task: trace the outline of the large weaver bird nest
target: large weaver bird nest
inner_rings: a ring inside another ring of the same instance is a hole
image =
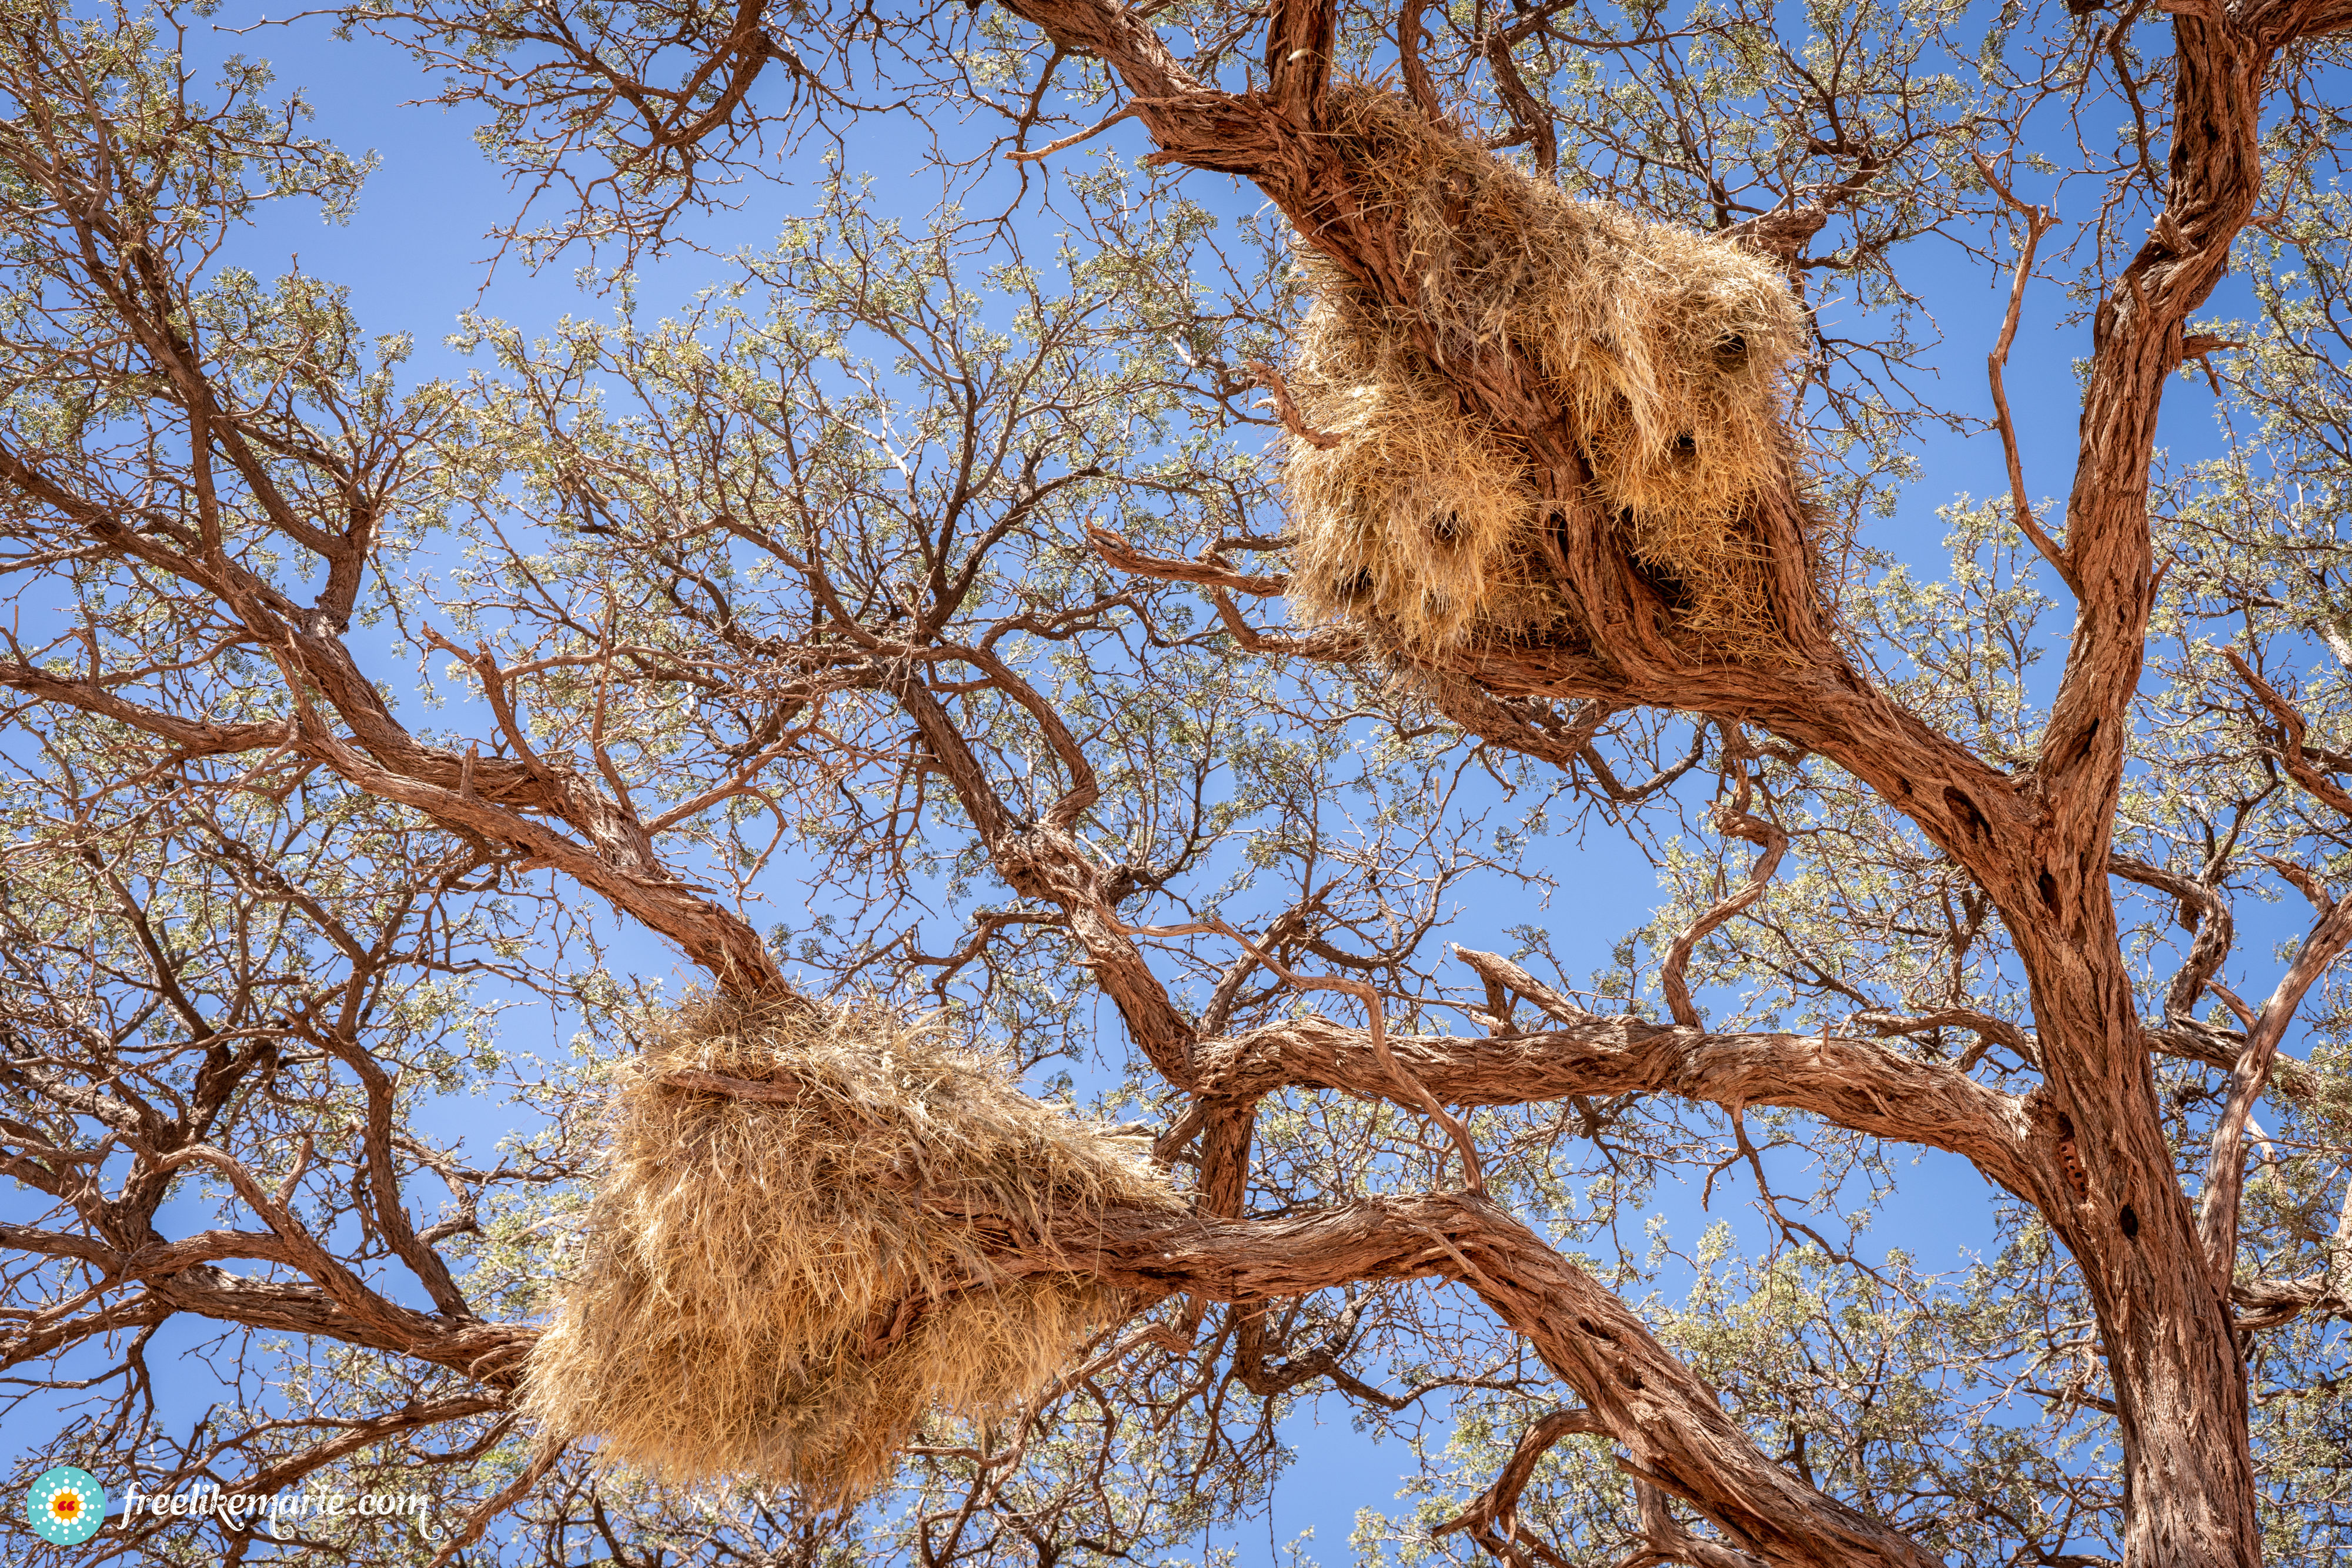
[[[1786,428],[1787,368],[1806,342],[1806,316],[1776,266],[1734,243],[1637,219],[1614,205],[1574,200],[1496,159],[1387,93],[1352,87],[1333,92],[1331,131],[1365,209],[1393,211],[1421,298],[1414,314],[1396,315],[1331,262],[1309,254],[1305,267],[1313,299],[1291,362],[1287,384],[1307,434],[1292,434],[1285,465],[1298,544],[1290,595],[1309,618],[1378,623],[1412,649],[1440,649],[1474,636],[1522,635],[1559,619],[1563,608],[1541,563],[1540,537],[1554,509],[1518,442],[1465,412],[1431,355],[1460,365],[1514,348],[1556,388],[1591,472],[1586,500],[1619,522],[1633,555],[1666,588],[1679,622],[1702,644],[1733,655],[1753,653],[1776,640],[1756,542],[1741,518],[1761,489],[1791,477],[1795,462]]]
[[[1180,1208],[1182,1201],[1141,1158],[1139,1144],[1022,1095],[1003,1074],[877,1002],[833,1009],[799,1000],[752,1006],[703,997],[682,1007],[621,1068],[584,1254],[530,1362],[523,1403],[551,1442],[594,1436],[599,1458],[674,1482],[737,1475],[794,1486],[822,1503],[852,1501],[888,1479],[897,1452],[933,1410],[975,1416],[1014,1409],[1049,1384],[1087,1336],[1123,1315],[1122,1298],[1083,1276],[1083,1255],[1056,1253],[1056,1227],[1114,1206]],[[1009,1247],[1027,1261],[1017,1274],[1002,1263]]]

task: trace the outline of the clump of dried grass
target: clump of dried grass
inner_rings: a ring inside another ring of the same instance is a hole
[[[1014,1408],[1049,1383],[1083,1340],[1121,1314],[1121,1298],[1054,1261],[1056,1226],[1112,1206],[1181,1207],[1172,1189],[1139,1157],[1139,1145],[1024,1096],[999,1072],[877,1002],[835,1009],[798,1001],[752,1007],[704,997],[679,1009],[622,1068],[585,1256],[530,1358],[524,1403],[550,1439],[597,1437],[599,1458],[677,1482],[738,1474],[795,1486],[824,1503],[855,1500],[887,1479],[898,1452],[931,1410],[976,1415]],[[998,1260],[1009,1242],[1039,1265],[1013,1275]]]
[[[1633,554],[1675,585],[1681,623],[1706,644],[1751,653],[1773,636],[1759,566],[1741,518],[1760,489],[1790,475],[1786,369],[1804,345],[1804,313],[1772,263],[1731,243],[1637,219],[1613,205],[1576,201],[1489,156],[1390,94],[1355,87],[1334,93],[1332,131],[1367,207],[1396,210],[1402,246],[1419,272],[1419,313],[1401,319],[1330,263],[1308,259],[1311,307],[1287,378],[1304,423],[1331,445],[1294,434],[1285,465],[1300,542],[1292,595],[1310,617],[1379,621],[1412,646],[1432,647],[1524,630],[1555,615],[1538,548],[1552,506],[1510,437],[1465,413],[1439,369],[1515,349],[1555,385],[1591,472],[1590,500],[1626,528]]]

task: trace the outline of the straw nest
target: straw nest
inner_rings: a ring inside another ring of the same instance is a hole
[[[1121,1297],[1068,1270],[1005,1272],[1003,1247],[1054,1263],[1056,1226],[1113,1206],[1182,1207],[1180,1198],[1139,1157],[1140,1145],[1024,1096],[1000,1073],[877,1003],[833,1009],[799,1002],[752,1008],[704,998],[683,1007],[623,1066],[584,1256],[532,1354],[523,1399],[551,1441],[594,1436],[600,1458],[676,1482],[739,1475],[798,1487],[821,1504],[851,1501],[887,1479],[895,1456],[932,1410],[977,1416],[1015,1408],[1047,1385],[1087,1336],[1123,1315]]]
[[[1310,255],[1305,266],[1313,299],[1286,379],[1305,426],[1336,444],[1292,435],[1285,465],[1298,543],[1291,594],[1309,618],[1377,622],[1416,649],[1537,632],[1563,614],[1541,540],[1555,504],[1513,438],[1465,413],[1432,356],[1460,365],[1514,349],[1556,387],[1591,473],[1587,500],[1614,517],[1686,632],[1717,652],[1748,655],[1777,641],[1753,529],[1743,522],[1759,491],[1792,476],[1787,371],[1806,342],[1805,313],[1773,264],[1733,243],[1640,220],[1612,205],[1574,200],[1510,167],[1388,94],[1356,87],[1333,94],[1333,131],[1364,207],[1392,209],[1422,297],[1412,317],[1393,314],[1334,265]]]

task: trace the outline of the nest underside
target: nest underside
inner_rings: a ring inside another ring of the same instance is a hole
[[[1396,316],[1330,263],[1307,259],[1312,301],[1286,379],[1308,435],[1291,436],[1285,468],[1297,541],[1291,598],[1310,619],[1376,622],[1412,648],[1538,634],[1568,612],[1541,546],[1561,506],[1570,498],[1617,522],[1630,552],[1661,588],[1676,624],[1700,645],[1733,656],[1755,654],[1778,640],[1753,517],[1762,494],[1796,476],[1787,425],[1788,368],[1805,342],[1804,312],[1770,261],[1734,245],[1565,196],[1431,123],[1393,95],[1354,88],[1333,95],[1334,134],[1349,152],[1360,201],[1391,209],[1419,276],[1417,313]],[[1467,413],[1437,359],[1461,363],[1514,349],[1556,389],[1590,476],[1581,495],[1561,496],[1514,437]]]
[[[1047,1386],[1087,1337],[1126,1314],[1121,1295],[1057,1264],[1056,1226],[1112,1207],[1180,1207],[1172,1189],[1139,1158],[1139,1145],[1025,1097],[992,1069],[883,1007],[743,1006],[706,998],[682,1008],[619,1071],[605,1164],[590,1216],[586,1249],[530,1359],[524,1402],[549,1440],[595,1437],[597,1457],[677,1483],[738,1475],[795,1487],[822,1502],[851,1501],[887,1479],[898,1452],[933,1413],[978,1416],[1015,1409]],[[790,1098],[752,1098],[741,1085]]]

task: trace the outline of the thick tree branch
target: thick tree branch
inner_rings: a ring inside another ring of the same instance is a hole
[[[1109,873],[1094,861],[1063,824],[1024,824],[1005,806],[975,752],[940,701],[929,690],[919,669],[908,668],[895,682],[894,695],[914,721],[927,752],[952,788],[1008,884],[1024,896],[1053,903],[1066,911],[1070,933],[1087,952],[1097,982],[1118,1008],[1138,1046],[1161,1074],[1179,1086],[1191,1087],[1193,1026],[1176,1007],[1113,912]]]
[[[1738,1549],[1776,1568],[1927,1568],[1931,1560],[1901,1533],[1825,1496],[1758,1451],[1718,1401],[1621,1301],[1496,1205],[1470,1194],[1363,1199],[1283,1220],[1222,1221],[1198,1217],[1108,1215],[1081,1253],[1087,1272],[1145,1295],[1189,1293],[1233,1302],[1297,1296],[1360,1280],[1443,1278],[1470,1288],[1580,1396],[1594,1426],[1623,1448],[1641,1472],[1667,1481],[1717,1524]]]
[[[1274,0],[1272,19],[1266,32],[1265,64],[1273,101],[1303,131],[1319,130],[1323,124],[1332,64],[1331,55],[1338,12],[1338,0]]]
[[[1562,1558],[1539,1543],[1522,1540],[1516,1524],[1518,1500],[1542,1457],[1561,1438],[1572,1434],[1600,1434],[1605,1429],[1589,1411],[1575,1409],[1552,1411],[1530,1424],[1496,1479],[1463,1511],[1430,1529],[1433,1539],[1458,1531],[1466,1531],[1481,1548],[1500,1561],[1522,1564],[1529,1555],[1538,1557],[1550,1568],[1565,1568]]]
[[[1528,1104],[1582,1095],[1666,1094],[1733,1111],[1754,1104],[1809,1111],[1839,1126],[1891,1141],[1922,1145],[1961,1155],[1995,1184],[2037,1203],[2047,1200],[2053,1186],[2030,1156],[2028,1119],[2021,1101],[1985,1086],[1948,1065],[1916,1061],[1873,1041],[1829,1035],[1718,1034],[1621,1019],[1595,1019],[1563,1029],[1514,1036],[1460,1038],[1392,1037],[1387,1043],[1399,1067],[1442,1103],[1466,1107]],[[1311,1016],[1202,1043],[1194,1056],[1202,1092],[1254,1097],[1297,1085],[1414,1104],[1379,1060],[1365,1031]]]
[[[2305,936],[2294,959],[2257,1016],[2233,1069],[2228,1096],[2211,1137],[2200,1208],[2199,1229],[2208,1264],[2221,1289],[2227,1290],[2234,1270],[2240,1201],[2243,1179],[2244,1140],[2253,1104],[2269,1082],[2275,1051],[2304,996],[2352,939],[2352,894],[2327,910]]]
[[[2322,1274],[2285,1282],[2254,1281],[2232,1285],[2231,1295],[2239,1328],[2250,1330],[2264,1330],[2283,1326],[2306,1315],[2352,1318],[2352,1289],[2334,1274]]]
[[[2224,646],[2221,651],[2238,675],[2277,722],[2280,736],[2269,748],[2294,781],[2313,798],[2352,821],[2352,795],[2314,765],[2319,755],[2308,745],[2307,726],[2300,711],[2266,681],[2235,647]]]
[[[206,590],[278,659],[294,710],[286,724],[227,727],[181,718],[129,703],[94,680],[63,680],[16,662],[0,667],[0,684],[121,722],[199,753],[282,746],[327,767],[368,793],[414,808],[451,828],[560,870],[604,896],[618,908],[675,942],[724,987],[746,994],[782,993],[783,977],[755,931],[709,893],[673,876],[654,853],[648,833],[625,802],[606,797],[566,762],[540,758],[524,746],[509,705],[508,682],[485,650],[467,655],[520,758],[488,758],[419,743],[397,719],[327,620],[294,605],[266,580],[215,552],[208,560],[182,552],[168,538],[135,532],[0,451],[0,478],[12,478],[79,522],[106,547]],[[583,844],[523,815],[551,815],[589,841]]]
[[[2201,878],[2192,879],[2122,856],[2110,856],[2110,871],[2130,881],[2168,894],[2180,902],[2183,924],[2194,923],[2195,932],[2190,951],[2167,988],[2164,1015],[2168,1025],[2177,1028],[2194,1028],[2197,1005],[2226,960],[2234,944],[2234,921],[2228,903],[2215,887]]]
[[[1088,528],[1087,536],[1097,553],[1108,564],[1119,570],[1163,580],[1179,580],[1197,583],[1258,597],[1277,597],[1287,591],[1287,575],[1256,575],[1239,572],[1217,561],[1185,561],[1146,555],[1135,549],[1122,536],[1097,527]]]

